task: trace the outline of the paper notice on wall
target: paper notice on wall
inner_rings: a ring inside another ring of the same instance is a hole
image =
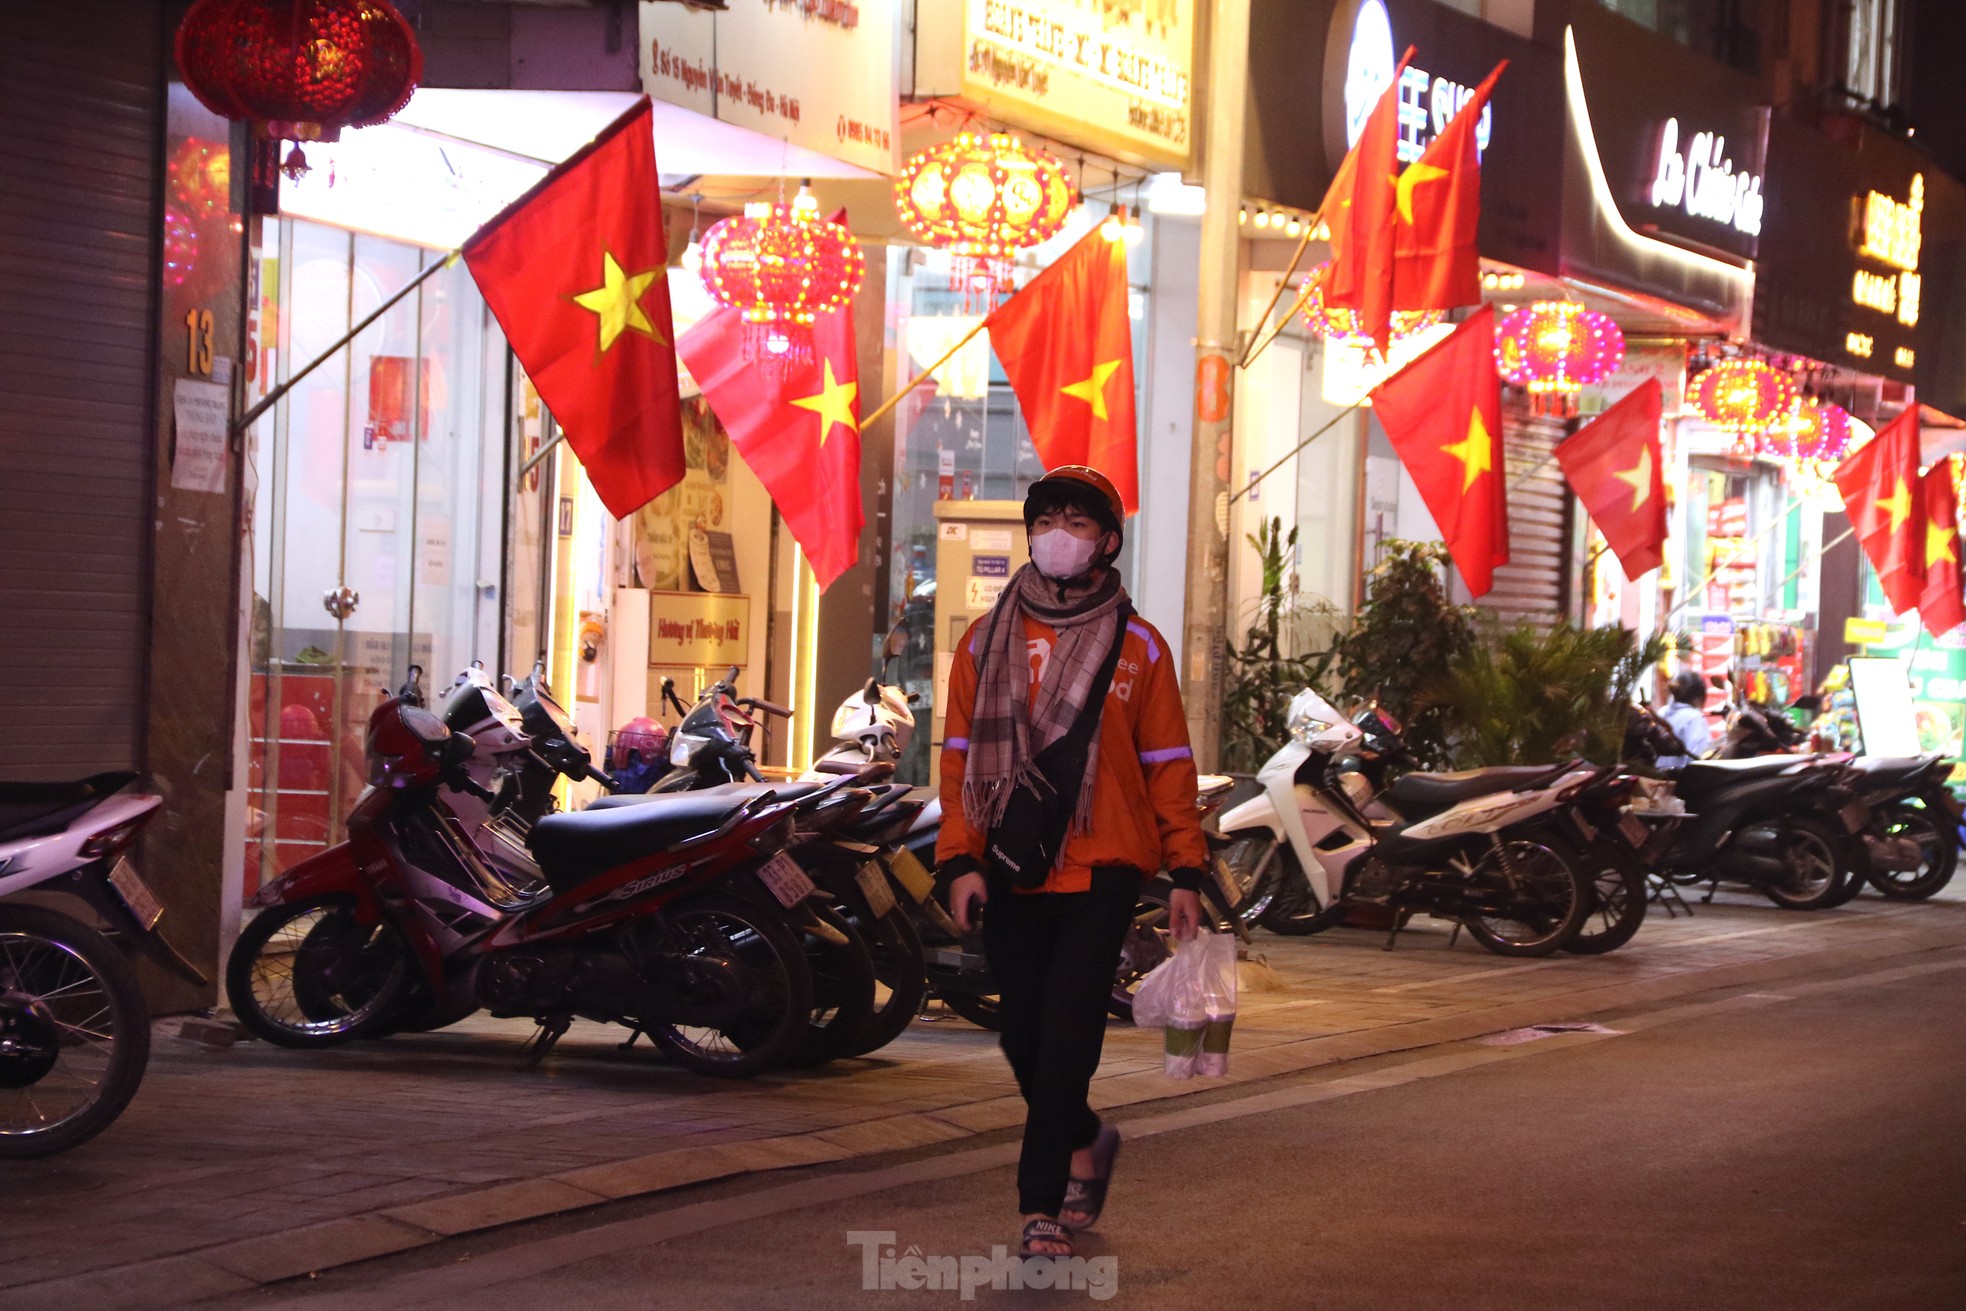
[[[979,552],[1007,552],[1013,548],[1013,530],[1009,528],[984,528],[980,527],[974,530],[971,540],[971,550]]]
[[[430,586],[449,586],[451,581],[452,528],[450,518],[442,516],[427,516],[420,519],[418,524],[420,581]]]
[[[229,388],[217,384],[189,379],[178,379],[174,391],[175,437],[171,484],[175,490],[219,493],[225,491],[229,413]]]

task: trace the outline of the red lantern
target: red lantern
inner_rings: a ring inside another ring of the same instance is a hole
[[[1506,379],[1529,390],[1534,412],[1573,416],[1581,387],[1603,381],[1621,364],[1625,348],[1622,331],[1609,316],[1568,302],[1546,301],[1513,311],[1501,318],[1496,331],[1496,365]]]
[[[1709,422],[1744,439],[1764,433],[1793,411],[1800,393],[1789,375],[1757,359],[1727,359],[1700,374],[1691,384],[1693,402]]]
[[[1326,306],[1322,289],[1332,264],[1327,261],[1316,266],[1308,275],[1313,289],[1304,302],[1302,314],[1308,329],[1327,340],[1361,345],[1376,358],[1377,351],[1359,313],[1347,308]],[[1440,311],[1397,311],[1391,317],[1391,341],[1397,341],[1441,322],[1444,316]]]
[[[1847,450],[1851,434],[1850,415],[1840,405],[1810,397],[1803,397],[1798,400],[1785,421],[1770,429],[1762,445],[1763,451],[1783,459],[1798,461],[1839,462]]]
[[[1027,145],[1011,134],[963,134],[911,156],[894,186],[899,216],[924,244],[951,251],[956,258],[955,285],[984,299],[1011,289],[1011,260],[1018,251],[1040,245],[1061,230],[1077,199],[1062,162],[1047,152]]]
[[[229,119],[252,121],[259,136],[297,140],[337,140],[342,128],[372,126],[388,120],[406,105],[422,73],[422,55],[409,25],[387,0],[196,0],[178,28],[174,52],[188,88],[208,109]],[[304,169],[306,161],[289,156],[289,166]]]
[[[747,323],[746,348],[754,358],[808,360],[811,349],[810,328],[817,314],[845,305],[856,294],[864,274],[864,258],[857,241],[846,228],[820,216],[816,199],[803,187],[791,205],[747,204],[744,215],[721,221],[709,230],[702,239],[700,274],[707,290],[719,303],[739,311]]]

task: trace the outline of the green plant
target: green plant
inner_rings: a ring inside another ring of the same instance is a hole
[[[1545,631],[1526,621],[1511,628],[1485,631],[1424,688],[1420,699],[1449,719],[1453,762],[1462,767],[1549,763],[1579,756],[1602,764],[1619,759],[1633,692],[1641,675],[1670,649],[1672,638],[1659,633],[1641,643],[1633,630],[1619,626],[1583,630],[1563,623]]]
[[[1349,629],[1333,646],[1337,681],[1345,695],[1375,699],[1403,721],[1403,735],[1411,751],[1429,768],[1447,763],[1450,717],[1445,709],[1420,697],[1425,686],[1473,646],[1472,608],[1450,604],[1441,578],[1447,552],[1441,545],[1390,540],[1383,544],[1383,556],[1368,576],[1367,594]]]
[[[1226,673],[1221,734],[1221,767],[1231,772],[1253,772],[1285,736],[1287,704],[1297,692],[1323,677],[1333,656],[1331,650],[1297,653],[1289,631],[1305,609],[1320,609],[1335,618],[1335,607],[1307,607],[1301,602],[1288,567],[1299,537],[1295,526],[1284,535],[1280,519],[1273,518],[1246,539],[1259,555],[1264,575],[1255,617],[1239,649],[1233,642],[1226,643]]]

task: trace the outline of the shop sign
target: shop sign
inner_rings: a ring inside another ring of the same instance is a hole
[[[750,603],[749,596],[685,592],[654,592],[650,594],[649,661],[650,667],[744,667],[747,662]]]
[[[1693,133],[1682,148],[1679,119],[1670,117],[1659,130],[1657,165],[1649,195],[1652,208],[1683,208],[1687,215],[1724,225],[1747,236],[1759,236],[1763,209],[1762,179],[1759,173],[1735,170],[1725,136],[1707,130]]]
[[[962,94],[1018,125],[1053,131],[1066,140],[1138,159],[1183,166],[1192,152],[1194,0],[964,0]]]
[[[1390,15],[1382,0],[1363,0],[1354,18],[1347,54],[1344,87],[1346,148],[1356,144],[1373,107],[1392,80],[1399,58]],[[1418,159],[1435,135],[1442,131],[1474,93],[1471,85],[1427,71],[1417,55],[1400,76],[1398,96],[1398,157],[1406,164]],[[1476,127],[1477,151],[1485,153],[1492,135],[1494,106],[1485,105]]]
[[[1922,279],[1918,272],[1922,243],[1922,218],[1925,201],[1925,181],[1922,173],[1912,177],[1906,201],[1872,189],[1857,201],[1855,235],[1859,258],[1886,266],[1882,272],[1859,265],[1853,273],[1852,300],[1855,305],[1892,318],[1905,327],[1915,327],[1919,322],[1922,297]],[[1874,337],[1852,332],[1847,347],[1852,353],[1868,359],[1875,351]],[[1911,347],[1900,347],[1900,366],[1912,368],[1916,360]]]
[[[899,132],[896,74],[899,0],[751,0],[713,11],[664,0],[644,0],[640,6],[640,68],[643,89],[654,98],[865,169],[892,175]]]

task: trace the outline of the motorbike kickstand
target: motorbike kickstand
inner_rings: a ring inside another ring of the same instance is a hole
[[[1401,914],[1401,907],[1397,900],[1392,900],[1388,902],[1391,913],[1391,922],[1386,940],[1381,950],[1388,951],[1394,950],[1397,936],[1403,924],[1404,920]]]
[[[1462,921],[1456,920],[1447,945],[1450,950],[1458,943],[1458,938],[1464,926]]]
[[[537,1032],[528,1039],[522,1050],[519,1068],[524,1071],[535,1069],[570,1027],[571,1017],[563,1014],[557,1014],[539,1019]]]
[[[1710,883],[1709,889],[1705,896],[1701,899],[1701,904],[1706,905],[1710,905],[1718,889],[1718,879],[1714,878]]]
[[[638,1027],[632,1029],[627,1039],[617,1045],[617,1051],[627,1052],[635,1045],[636,1041],[644,1035],[644,1030]]]

